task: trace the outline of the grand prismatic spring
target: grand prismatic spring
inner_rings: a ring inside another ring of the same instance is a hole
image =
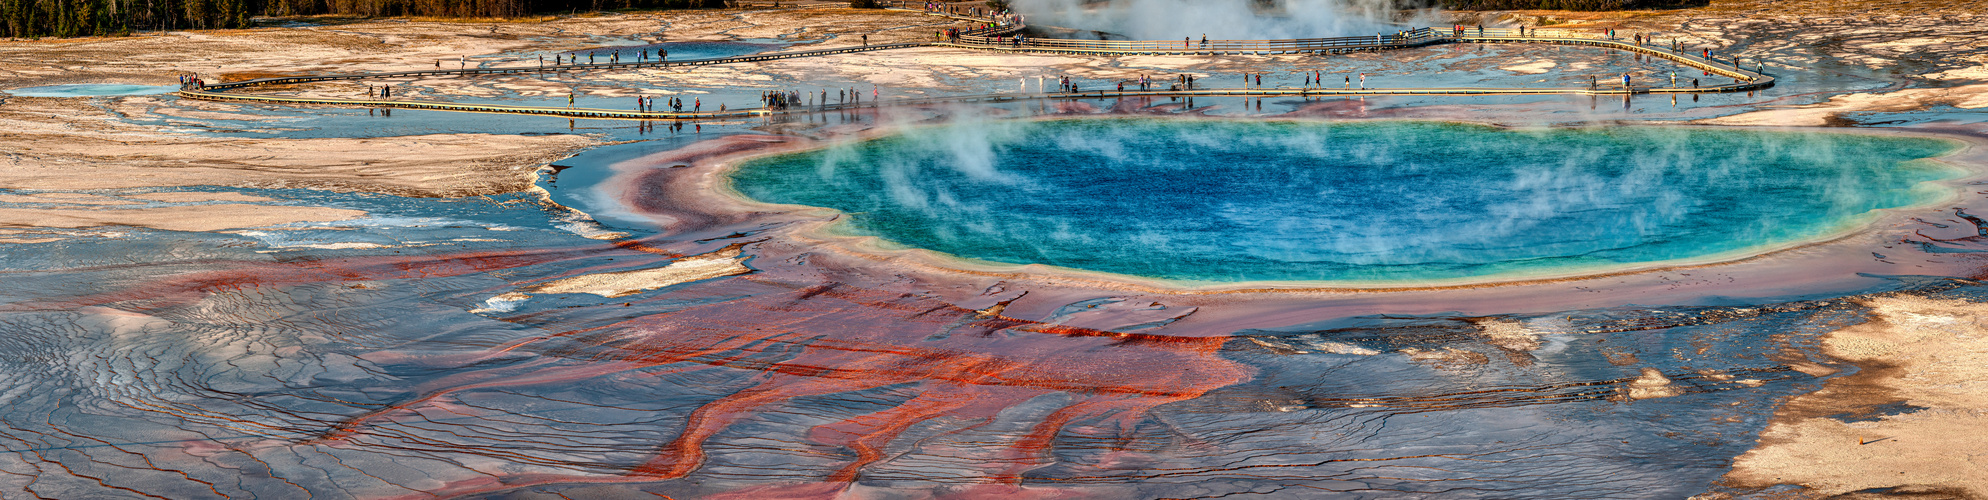
[[[141,25],[125,36],[0,40],[0,497],[9,498],[1977,498],[1988,497],[1988,368],[1988,142],[1988,4],[1920,1],[1505,2],[1018,0],[1002,12],[985,3],[806,2],[560,8],[516,18],[365,17],[337,6],[243,5],[254,26],[220,31]]]

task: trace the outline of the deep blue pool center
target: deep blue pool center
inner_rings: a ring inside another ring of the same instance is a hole
[[[733,186],[743,195],[764,202],[834,208],[850,215],[837,230],[986,262],[1046,265],[1189,282],[1305,281],[1312,282],[1424,282],[1597,272],[1658,262],[1731,257],[1839,233],[1865,225],[1885,209],[1923,204],[1945,197],[1951,188],[1937,181],[1960,177],[1963,171],[1928,159],[1959,147],[1944,140],[1840,133],[1802,133],[1671,127],[1518,130],[1440,122],[1314,122],[1151,119],[1080,119],[977,123],[913,128],[889,137],[749,161],[732,173]]]

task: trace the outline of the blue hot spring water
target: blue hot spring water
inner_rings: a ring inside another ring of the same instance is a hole
[[[1634,264],[1732,255],[1855,229],[1883,210],[1937,201],[1949,188],[1929,182],[1959,177],[1962,171],[1927,159],[1957,147],[1942,140],[1825,133],[1795,133],[1652,127],[1521,130],[1436,122],[1333,123],[1140,119],[1091,119],[1001,122],[916,128],[884,138],[750,161],[732,173],[735,190],[758,201],[835,208],[851,215],[837,231],[876,236],[895,244],[999,263],[1038,264],[1191,282],[1296,281],[1415,282],[1599,271]]]

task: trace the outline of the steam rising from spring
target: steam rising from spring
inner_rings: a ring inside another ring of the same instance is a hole
[[[1031,24],[1059,26],[1100,31],[1140,40],[1167,40],[1188,37],[1198,39],[1204,35],[1212,39],[1277,39],[1367,35],[1400,29],[1386,22],[1394,10],[1388,0],[1281,0],[1263,6],[1251,0],[1115,0],[1099,3],[1076,0],[1015,0],[1014,5],[1017,12],[1029,17]]]
[[[1353,124],[1094,120],[1034,122],[970,122],[910,129],[898,136],[750,163],[734,174],[741,193],[765,201],[829,207],[854,214],[851,230],[898,244],[997,262],[1034,263],[1189,281],[1413,281],[1590,270],[1759,250],[1845,230],[1869,220],[1881,209],[1918,204],[1938,197],[1944,189],[1924,182],[1950,177],[1952,170],[1907,160],[1938,155],[1952,146],[1938,141],[1825,134],[1725,133],[1680,129],[1514,131],[1465,125],[1412,122]]]

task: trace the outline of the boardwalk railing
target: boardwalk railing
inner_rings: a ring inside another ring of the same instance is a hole
[[[929,46],[929,43],[895,43],[788,52],[775,52],[723,58],[694,60],[632,62],[506,67],[474,68],[451,70],[423,70],[395,72],[274,77],[205,85],[202,90],[224,90],[266,85],[282,85],[344,80],[522,74],[574,72],[621,69],[688,67],[806,57]]]
[[[1750,91],[1773,86],[1773,77],[1743,68],[1737,60],[1727,62],[1656,46],[1622,41],[1597,30],[1545,29],[1458,29],[1424,28],[1366,36],[1276,40],[1138,41],[1046,39],[1014,36],[1026,27],[1017,16],[974,16],[958,9],[928,9],[923,2],[884,1],[891,8],[912,10],[981,24],[940,41],[855,46],[698,60],[626,62],[532,66],[274,77],[184,88],[178,94],[189,99],[400,108],[618,119],[661,120],[708,119],[820,112],[877,106],[879,102],[854,102],[774,109],[746,108],[715,112],[659,112],[376,99],[348,99],[240,94],[223,91],[266,85],[281,85],[343,80],[576,72],[603,70],[702,66],[932,46],[1001,51],[1065,53],[1092,55],[1187,54],[1219,56],[1304,53],[1333,54],[1357,51],[1389,50],[1450,43],[1528,43],[1591,46],[1650,55],[1734,79],[1734,83],[1700,87],[1661,87],[1605,84],[1573,88],[1364,88],[1360,89],[1276,88],[1132,90],[1103,90],[1080,92],[996,94],[902,99],[890,99],[882,104],[915,105],[951,102],[991,102],[1037,99],[1073,99],[1182,96],[1292,96],[1584,94],[1700,93]]]

